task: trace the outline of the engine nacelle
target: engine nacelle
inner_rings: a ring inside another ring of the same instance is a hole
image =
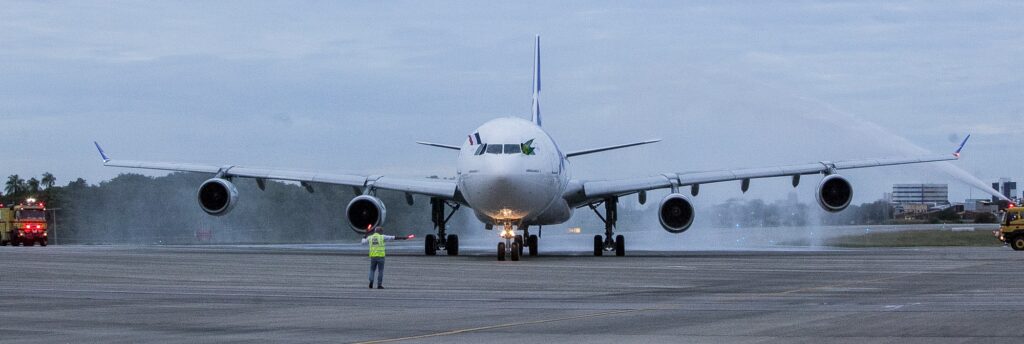
[[[227,180],[219,178],[212,178],[202,183],[197,194],[199,204],[203,211],[211,215],[220,216],[228,213],[237,204],[238,192],[234,184]]]
[[[662,199],[659,209],[659,219],[661,224],[666,231],[676,234],[684,232],[692,225],[695,215],[694,209],[690,201],[684,196],[678,193],[674,193],[668,195]]]
[[[365,234],[369,227],[375,227],[384,223],[386,218],[386,209],[382,201],[378,198],[367,195],[361,195],[353,199],[348,205],[346,209],[346,216],[352,229],[359,234]]]
[[[829,212],[838,212],[843,210],[849,206],[852,200],[853,192],[852,185],[842,176],[833,174],[825,177],[819,184],[816,193],[816,197],[819,204],[823,209]]]

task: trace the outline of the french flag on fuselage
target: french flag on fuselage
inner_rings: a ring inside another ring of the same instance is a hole
[[[481,143],[480,134],[477,132],[473,134],[468,136],[470,145],[476,145]]]

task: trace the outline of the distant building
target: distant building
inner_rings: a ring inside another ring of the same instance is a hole
[[[986,199],[967,199],[964,204],[964,209],[965,211],[981,213],[982,212],[995,212],[998,210],[997,205],[993,203]]]
[[[894,184],[891,196],[891,202],[895,204],[905,205],[906,204],[924,204],[947,205],[950,203],[948,199],[948,184]]]
[[[1012,199],[1017,199],[1017,187],[1016,182],[1011,181],[1011,179],[1007,178],[1000,178],[998,182],[992,183],[992,188],[994,189],[1007,198]],[[996,201],[1001,200],[997,197],[993,196],[991,201]]]

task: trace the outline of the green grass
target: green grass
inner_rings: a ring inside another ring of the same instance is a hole
[[[828,240],[827,245],[837,247],[855,248],[878,247],[913,247],[936,246],[987,246],[997,247],[1003,245],[993,235],[991,231],[986,230],[966,231],[932,230],[917,230],[913,231],[889,232],[870,233],[861,235],[844,236]]]

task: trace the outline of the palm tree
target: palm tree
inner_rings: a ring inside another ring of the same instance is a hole
[[[14,175],[10,175],[5,185],[5,193],[9,196],[15,196],[23,191],[23,188],[25,181],[16,174]]]
[[[37,195],[40,191],[40,181],[37,179],[33,177],[28,180],[26,186],[27,184],[26,191],[33,195]]]
[[[47,189],[48,189],[54,186],[56,181],[56,180],[52,173],[46,172],[42,174],[41,184]]]

